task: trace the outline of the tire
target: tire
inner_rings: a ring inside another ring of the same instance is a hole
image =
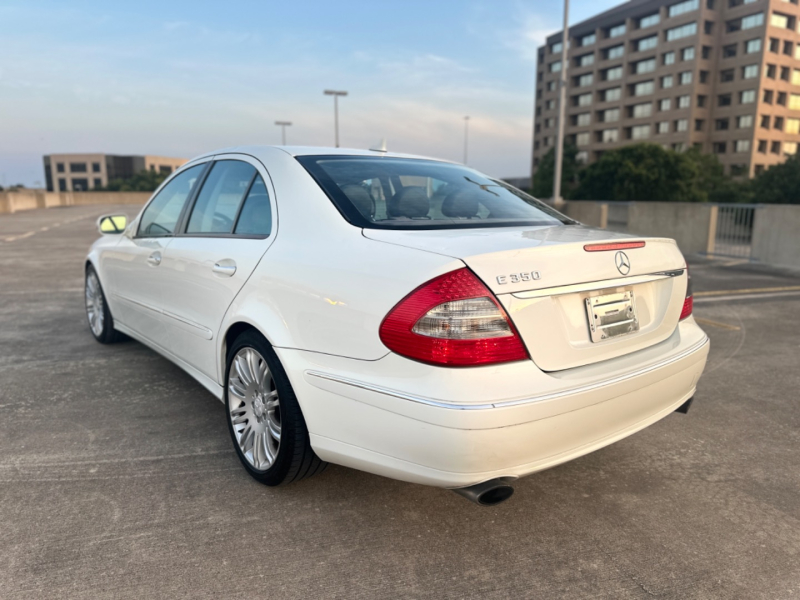
[[[283,368],[272,347],[263,336],[253,329],[241,334],[229,348],[226,361],[225,400],[228,428],[236,453],[248,473],[263,485],[276,486],[297,481],[321,472],[328,465],[317,457],[311,448],[306,424],[296,397]]]
[[[105,295],[96,272],[92,265],[88,265],[85,274],[85,307],[90,330],[97,341],[104,344],[115,343],[118,339],[118,333],[114,330],[113,318],[108,307]]]

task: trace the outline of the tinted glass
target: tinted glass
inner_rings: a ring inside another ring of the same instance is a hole
[[[271,228],[271,211],[269,195],[265,184],[260,175],[257,175],[255,180],[248,193],[236,224],[235,233],[245,235],[261,235],[266,236],[270,234]]]
[[[435,161],[376,157],[337,157],[308,156],[297,158],[315,178],[342,213],[350,222],[362,227],[392,229],[440,229],[458,227],[465,228],[525,225],[557,225],[573,222],[543,203],[501,182],[490,179],[480,173],[463,166]]]
[[[211,171],[205,181],[192,211],[186,233],[232,233],[239,206],[251,183],[256,172],[254,167],[244,162],[232,160],[222,160],[214,163]]]
[[[171,235],[174,231],[183,206],[206,165],[202,164],[192,167],[182,172],[172,179],[159,193],[144,211],[140,222],[138,236],[158,236]]]

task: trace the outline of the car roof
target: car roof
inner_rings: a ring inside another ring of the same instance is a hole
[[[381,157],[404,158],[436,161],[441,162],[454,163],[451,161],[419,155],[361,149],[306,146],[281,146],[259,145],[249,145],[247,146],[238,146],[225,148],[205,153],[192,159],[192,161],[202,158],[223,154],[233,154],[237,153],[251,155],[257,158],[265,154],[278,150],[293,156],[307,156],[311,155],[326,156],[336,155],[343,156],[362,156]]]

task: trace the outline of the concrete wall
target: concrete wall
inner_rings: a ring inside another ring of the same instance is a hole
[[[592,227],[607,228],[608,204],[594,201],[567,201],[563,207],[559,207],[566,215],[584,224]]]
[[[0,192],[0,213],[11,213],[39,208],[49,208],[63,206],[122,204],[143,205],[152,194],[148,192],[49,192],[42,190],[19,190],[21,191]]]
[[[761,262],[776,265],[800,268],[800,205],[766,205],[759,207],[756,211],[753,227],[752,246],[752,258]]]

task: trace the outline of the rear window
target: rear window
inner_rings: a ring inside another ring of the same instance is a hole
[[[376,229],[427,229],[559,225],[574,222],[545,204],[502,182],[494,180],[464,166],[429,160],[382,157],[324,156],[301,156],[296,159],[309,171],[347,220],[357,226]]]

